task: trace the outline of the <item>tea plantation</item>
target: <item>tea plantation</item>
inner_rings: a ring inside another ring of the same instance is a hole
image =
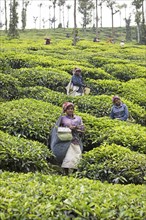
[[[44,38],[34,32],[32,39],[29,34],[21,34],[21,38],[11,40],[6,37],[4,33],[0,36],[1,45],[0,62],[0,176],[0,220],[16,220],[69,220],[73,219],[82,220],[146,220],[146,126],[146,53],[146,46],[127,42],[124,47],[120,47],[119,42],[113,44],[103,41],[96,43],[88,39],[81,39],[76,46],[72,46],[72,38],[59,37],[60,32],[52,33],[50,45],[44,45]],[[75,105],[75,112],[82,117],[86,130],[83,140],[84,147],[83,156],[78,168],[78,172],[74,174],[70,173],[69,176],[64,176],[60,167],[56,164],[49,145],[51,129],[61,113],[64,101],[72,101]],[[82,97],[73,97],[67,96],[65,87],[69,81],[74,67],[80,67],[85,84],[91,89],[90,95],[86,95]],[[122,100],[128,107],[130,114],[128,121],[111,120],[109,116],[112,104],[112,98],[115,94],[120,96]]]

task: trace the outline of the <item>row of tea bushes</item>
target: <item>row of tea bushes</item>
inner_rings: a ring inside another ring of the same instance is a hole
[[[9,65],[11,68],[15,69],[26,68],[30,68],[39,66],[46,67],[58,67],[64,65],[72,65],[77,66],[81,65],[81,62],[77,61],[71,61],[68,59],[60,59],[50,56],[49,57],[46,53],[46,56],[37,54],[23,53],[21,53],[23,52],[17,53],[17,51],[5,51],[7,52],[3,52],[0,56],[0,61],[5,63],[5,65]],[[82,66],[84,63],[84,61],[82,61]],[[91,65],[89,64],[88,64],[89,66]],[[87,63],[86,61],[85,64]]]
[[[61,107],[64,102],[68,100],[68,101],[72,101],[80,112],[82,112],[90,114],[97,117],[109,116],[110,114],[112,102],[111,100],[111,96],[105,95],[96,96],[92,96],[88,95],[89,96],[74,97],[68,96],[62,93],[53,91],[47,88],[39,86],[34,86],[36,87],[30,87],[20,88],[18,94],[19,98],[33,98],[38,100],[42,100],[46,102],[48,102]],[[143,125],[145,124],[146,111],[141,107],[136,104],[133,104],[132,102],[125,100],[121,99],[127,104],[131,116],[132,116],[133,120],[132,121],[133,122],[139,123]],[[129,120],[131,121],[131,118]]]
[[[38,68],[22,68],[19,70],[17,70],[11,74],[12,76],[16,78],[21,82],[21,86],[23,87],[34,86],[43,86],[51,89],[54,90],[62,92],[66,92],[65,87],[68,83],[69,82],[71,77],[67,72],[63,71],[59,71],[52,69],[47,69],[40,67],[36,67]]]
[[[93,220],[98,219],[102,220],[117,219],[123,220],[128,219],[146,219],[145,194],[145,186],[141,185],[137,186],[133,184],[124,186],[125,185],[114,185],[93,180],[85,179],[78,179],[70,177],[66,177],[45,175],[39,173],[31,174],[33,173],[23,174],[4,172],[1,175],[1,179],[0,183],[1,187],[1,202],[0,206],[1,212],[0,214],[1,220],[12,219],[33,219],[38,220],[42,219],[65,220],[74,219],[78,220],[89,219]]]
[[[113,105],[112,101],[112,97],[107,95],[91,96],[87,95],[89,96],[77,97],[74,100],[74,101],[77,105],[80,112],[88,113],[89,114],[97,117],[110,116],[111,110],[112,105]],[[132,122],[138,123],[142,125],[145,125],[146,112],[142,107],[127,100],[122,98],[123,104],[124,102],[127,106],[129,111],[129,116],[128,120]]]
[[[89,47],[89,49],[87,49],[83,52],[88,53],[92,50],[92,54],[89,58],[89,63],[96,67],[104,67],[104,65],[109,64],[126,64],[126,65],[131,63],[138,66],[137,67],[143,66],[141,67],[146,67],[145,60],[145,51],[144,46],[142,49],[138,50],[136,48],[136,50],[132,52],[132,49],[129,49],[126,54],[125,52],[127,51],[125,49],[121,48],[117,50],[116,51],[115,46],[111,49],[110,47],[109,50],[108,50],[103,47],[102,46],[103,52],[99,51],[99,46],[96,46],[98,47],[94,50]],[[134,52],[138,51],[138,53],[137,54]]]
[[[146,155],[137,153],[123,147],[113,144],[111,145],[105,144],[101,146],[92,150],[84,154],[82,159],[81,162],[80,160],[78,177],[86,177],[90,179],[93,179],[103,181],[101,182],[107,181],[111,183],[121,183],[128,184],[132,183],[137,184],[141,184],[145,183],[146,173]]]
[[[52,172],[51,164],[50,167],[47,162],[47,158],[53,157],[47,146],[43,145],[43,144],[36,141],[28,140],[23,138],[12,136],[8,134],[1,131],[0,132],[0,169],[3,170],[21,172],[30,172],[39,171],[47,173]]]
[[[7,100],[16,99],[19,94],[18,92],[19,88],[21,85],[20,81],[16,78],[15,78],[12,76],[8,74],[7,75],[5,74],[0,73],[0,98],[4,100]]]
[[[142,78],[137,79],[130,80],[127,82],[122,82],[115,80],[99,80],[89,79],[87,80],[89,85],[91,88],[92,94],[96,95],[97,94],[99,95],[104,94],[109,95],[118,94],[126,99],[143,107],[146,107],[146,103],[145,99],[146,95],[145,85],[146,83],[146,79]]]
[[[1,103],[1,108],[0,121],[0,130],[6,131],[10,134],[39,141],[44,143],[47,145],[51,129],[60,113],[61,113],[60,108],[54,108],[54,106],[48,103],[31,99],[20,99],[22,100],[10,101],[12,102]]]
[[[105,144],[104,145],[93,149],[93,150],[85,153],[80,163],[77,176],[80,178],[86,177],[90,179],[94,179],[99,180],[103,182],[106,181],[114,183],[122,183],[127,184],[131,183],[138,184],[142,184],[145,182],[146,172],[146,164],[145,166],[146,155],[134,152],[121,146],[114,144],[111,145]],[[0,131],[0,140],[1,144],[0,149],[0,166],[1,170],[5,171],[5,170],[13,172],[32,172],[37,171],[42,172],[48,174],[48,173],[52,174],[57,172],[56,168],[46,161],[52,162],[53,156],[47,147],[41,143],[18,137],[12,136],[7,133]]]
[[[86,81],[86,78],[97,79],[109,79],[111,80],[116,79],[108,73],[102,69],[100,68],[88,67],[86,63],[86,66],[83,66],[82,64],[78,67],[80,67],[82,72],[83,80]],[[70,73],[72,73],[72,71],[75,67],[75,65],[71,66],[72,65],[63,65],[65,66],[60,66],[59,68],[64,70]]]
[[[146,78],[146,68],[144,67],[138,66],[135,64],[118,64],[110,63],[112,64],[107,64],[102,67],[106,72],[110,74],[116,78],[120,80],[127,81],[131,79],[140,78]]]
[[[62,111],[61,108],[45,102],[32,99],[19,99],[21,100],[12,101],[1,104],[0,129],[13,135],[20,136],[28,138],[42,142],[48,145],[48,141],[50,132],[52,127]],[[85,138],[84,143],[85,149],[89,150],[100,145],[101,143],[106,142],[118,144],[131,149],[132,150],[141,152],[146,154],[146,135],[145,137],[146,128],[140,125],[116,120],[109,119],[109,117],[97,118],[88,114],[76,112],[81,115],[85,124],[86,128]]]
[[[122,59],[116,58],[111,57],[113,58],[111,58],[103,56],[99,54],[99,56],[96,55],[89,58],[89,62],[94,66],[97,68],[99,67],[101,68],[108,64],[115,64],[113,65],[118,64],[124,64],[124,65],[129,63],[130,61]]]

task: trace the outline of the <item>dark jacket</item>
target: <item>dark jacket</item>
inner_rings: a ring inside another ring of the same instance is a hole
[[[81,75],[77,75],[75,73],[72,77],[71,82],[72,82],[74,86],[78,86],[79,88],[77,91],[77,92],[82,93],[83,93],[83,89],[85,86],[83,82],[82,76]]]

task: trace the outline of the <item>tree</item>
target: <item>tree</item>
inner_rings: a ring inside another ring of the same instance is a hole
[[[8,28],[7,27],[8,22],[7,21],[7,0],[4,0],[4,4],[5,12],[5,29],[6,33]]]
[[[56,19],[53,17],[54,18],[50,19],[49,20],[51,24],[51,28],[52,28],[52,24],[56,22]]]
[[[76,9],[77,5],[76,0],[74,0],[74,24],[73,37],[73,45],[76,46],[76,36],[77,30],[76,17]]]
[[[137,39],[138,43],[145,44],[146,42],[146,28],[144,14],[144,0],[134,0],[132,3],[132,5],[134,5],[136,10],[135,15],[135,21],[137,25]]]
[[[58,3],[60,15],[59,18],[59,22],[61,25],[61,26],[65,27],[64,20],[64,10],[65,0],[58,0],[59,2]],[[61,10],[62,12],[63,20],[62,18],[63,23],[62,21],[61,23]]]
[[[104,0],[100,0],[99,4],[100,8],[100,26],[102,29],[102,7]]]
[[[89,23],[90,25],[91,20],[90,13],[91,11],[94,7],[93,0],[79,0],[79,6],[78,8],[79,12],[83,15],[82,19],[83,21],[82,25],[85,32],[86,31],[86,27]]]
[[[120,11],[115,9],[114,11],[114,7],[116,6],[116,1],[114,0],[106,0],[107,7],[110,8],[111,12],[112,26],[112,38],[114,38],[114,15],[118,12]]]
[[[36,28],[36,24],[38,17],[34,17],[33,15],[33,19],[35,26],[35,30]]]
[[[117,7],[119,10],[119,19],[120,23],[119,26],[121,30],[121,37],[122,35],[122,30],[124,29],[121,29],[121,16],[122,12],[121,12],[124,7],[125,9],[125,4],[121,4],[123,5],[117,5]]]
[[[41,9],[40,10],[39,23],[39,29],[41,29],[41,20],[42,22],[41,13],[42,3],[41,3],[37,6]]]
[[[17,27],[18,23],[18,15],[17,10],[18,4],[17,0],[11,0],[10,5],[10,20],[9,27],[8,36],[12,38],[17,38],[19,35]]]
[[[26,24],[27,12],[26,14],[27,10],[27,7],[29,3],[29,1],[25,0],[23,0],[22,3],[22,15],[21,13],[22,19],[22,30],[25,30]]]
[[[52,5],[49,5],[49,20],[48,18],[49,22],[49,28],[51,28],[51,21],[50,23],[51,15],[51,9]]]
[[[96,7],[95,5],[96,11],[96,38],[98,38],[98,0],[96,0]]]
[[[68,16],[67,23],[67,29],[69,26],[69,10],[71,9],[71,5],[66,5],[67,11],[68,11],[68,15],[67,18]]]
[[[54,30],[55,30],[56,16],[56,6],[57,0],[53,0],[52,4],[53,2],[54,15],[54,17],[52,19],[52,23],[54,23]]]
[[[126,28],[126,41],[131,41],[131,29],[130,25],[131,21],[131,15],[129,15],[129,18],[126,18],[125,16]]]

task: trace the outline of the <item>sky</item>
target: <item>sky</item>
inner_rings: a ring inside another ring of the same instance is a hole
[[[49,6],[52,6],[52,5],[51,1],[47,0],[32,0],[29,2],[32,2],[28,5],[27,12],[27,22],[26,29],[36,28],[39,29],[47,29],[51,27],[51,22],[49,22],[49,18],[53,18],[53,7],[51,7],[50,12],[49,10]],[[69,16],[69,27],[74,27],[73,8],[74,0],[68,0],[65,6],[64,20],[64,24],[66,28],[68,18]],[[105,27],[111,27],[111,14],[110,9],[106,7],[106,4],[103,4],[102,15],[103,19],[102,22],[102,26]],[[132,17],[131,25],[135,25],[134,18],[133,8],[131,5],[132,0],[124,0],[126,1],[120,0],[116,0],[117,4],[121,5],[125,3],[126,5],[127,3],[126,15],[128,19],[130,12],[132,15],[131,19]],[[114,26],[116,27],[125,26],[125,20],[124,22],[125,13],[125,9],[121,9],[121,16],[119,12],[114,15]],[[4,23],[4,0],[0,0],[0,13],[1,11],[0,18],[0,22]],[[18,0],[19,5],[18,9],[19,21],[20,21],[18,26],[20,29],[22,25],[21,22],[22,0]],[[77,9],[77,27],[81,27],[81,14],[80,14]],[[56,27],[58,26],[60,19],[58,7],[56,7]],[[66,7],[66,5],[71,5],[71,9],[69,11],[69,15],[68,15]],[[92,19],[92,25],[89,26],[93,26],[93,22],[95,25],[95,12],[94,10],[93,15],[94,19]],[[99,18],[101,14],[100,11],[100,7],[98,11],[99,16]],[[41,2],[42,4],[41,11],[39,6],[40,5]],[[100,21],[102,20],[99,20],[98,24],[100,28]],[[145,15],[146,13],[146,6],[145,8]],[[63,19],[61,19],[62,24],[63,23]],[[9,16],[8,14],[8,18],[9,20]],[[36,18],[36,22],[35,24],[35,20]],[[98,0],[99,3],[100,0]]]

